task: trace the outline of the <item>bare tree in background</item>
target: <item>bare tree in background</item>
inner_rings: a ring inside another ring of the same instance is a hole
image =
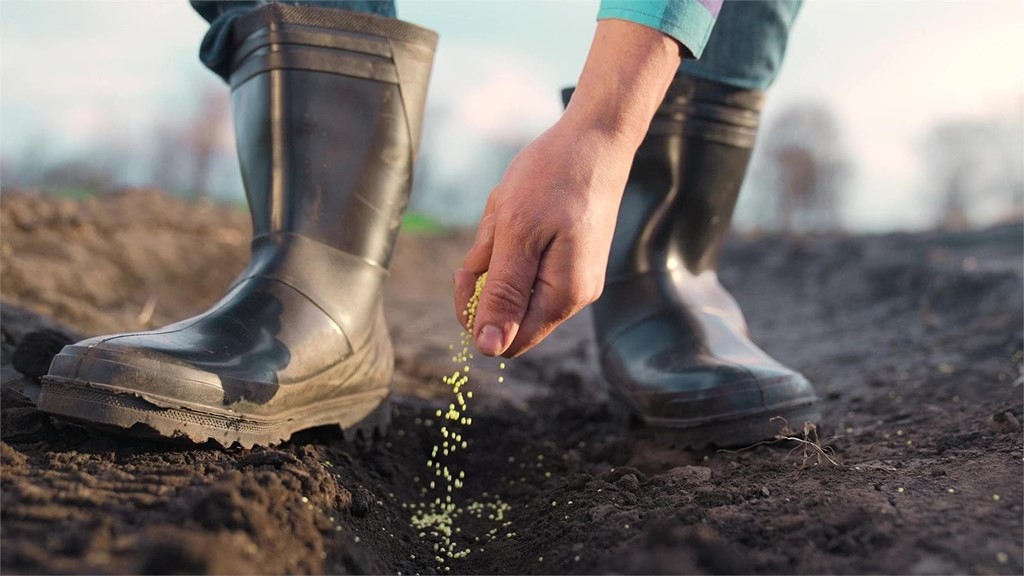
[[[77,193],[94,193],[98,191],[106,191],[115,187],[117,179],[116,167],[122,157],[106,151],[104,154],[74,158],[52,165],[43,175],[41,179],[43,188],[52,191],[71,191]]]
[[[153,186],[169,192],[176,192],[186,188],[182,178],[189,172],[185,160],[185,150],[181,143],[183,139],[180,126],[171,120],[164,120],[152,131],[153,143],[153,154],[150,180]]]
[[[837,119],[830,109],[819,103],[803,103],[790,106],[777,117],[763,134],[761,143],[766,164],[763,168],[770,183],[770,206],[763,212],[765,220],[760,223],[763,227],[783,230],[788,233],[819,232],[839,229],[841,222],[840,207],[850,168]]]
[[[198,100],[194,114],[184,122],[171,120],[163,123],[154,130],[154,161],[152,167],[152,182],[156,186],[169,191],[187,192],[195,198],[208,196],[208,183],[211,167],[215,163],[218,150],[222,148],[222,136],[225,132],[225,126],[229,119],[229,102],[227,93],[219,87],[209,87],[202,92]]]
[[[988,223],[1018,220],[1024,217],[1024,152],[1022,148],[1022,128],[1019,123],[1003,118],[994,118],[947,121],[936,125],[924,137],[922,151],[927,185],[931,194],[938,195],[936,225],[947,229],[962,230],[980,222]]]
[[[207,88],[202,94],[197,111],[193,117],[189,131],[187,143],[192,157],[193,178],[191,188],[195,197],[203,197],[207,195],[207,187],[210,168],[222,134],[224,125],[229,115],[229,102],[227,93],[219,87],[217,89]]]
[[[52,156],[44,138],[36,137],[31,140],[17,157],[0,159],[0,183],[5,188],[31,188],[62,195],[81,196],[113,188],[117,185],[119,168],[129,162],[130,156],[125,148],[114,143],[72,156]],[[109,142],[114,139],[106,135]]]
[[[47,169],[47,150],[45,138],[37,133],[28,142],[14,157],[0,157],[0,186],[7,188],[18,188],[40,186],[44,175]]]

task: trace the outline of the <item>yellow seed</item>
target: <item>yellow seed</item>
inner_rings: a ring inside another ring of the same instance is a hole
[[[432,503],[428,501],[404,507],[415,511],[410,520],[413,527],[421,539],[429,536],[441,539],[435,546],[438,572],[443,567],[445,572],[451,572],[450,566],[442,566],[444,558],[457,559],[466,557],[471,551],[453,540],[453,535],[462,533],[461,527],[455,525],[461,516],[468,515],[482,520],[485,515],[493,522],[503,522],[510,507],[496,496],[490,496],[485,491],[482,497],[491,499],[485,502],[471,501],[465,506],[457,506],[452,499],[453,490],[464,488],[465,472],[453,468],[447,457],[459,450],[468,450],[468,439],[463,436],[464,429],[453,430],[444,425],[448,420],[467,427],[472,424],[472,417],[468,416],[468,400],[473,399],[473,390],[462,390],[469,387],[470,361],[474,357],[470,350],[474,343],[472,336],[479,300],[487,276],[483,273],[477,280],[474,293],[463,312],[468,329],[460,335],[461,351],[453,344],[448,347],[452,352],[451,360],[457,367],[441,380],[450,388],[452,401],[447,409],[434,411],[437,418],[444,416],[440,430],[443,440],[440,445],[433,446],[427,465],[435,470],[435,476],[439,479],[420,491],[425,499],[429,491],[440,490],[443,497],[435,497]],[[486,534],[491,542],[497,537],[497,527]],[[430,427],[434,425],[433,419],[416,420]],[[516,532],[508,531],[506,537],[516,537]],[[506,521],[501,526],[506,527],[512,524]],[[475,541],[480,542],[480,537],[476,536]]]

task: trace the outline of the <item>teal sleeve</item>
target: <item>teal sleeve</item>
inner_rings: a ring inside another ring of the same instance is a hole
[[[630,21],[659,30],[680,42],[690,53],[692,57],[699,58],[705,47],[714,25],[719,2],[695,0],[602,0],[597,19],[620,19]]]

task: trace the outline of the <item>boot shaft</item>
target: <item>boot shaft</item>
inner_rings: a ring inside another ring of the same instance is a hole
[[[607,272],[607,282],[656,270],[685,269],[693,274],[714,269],[720,247],[728,230],[756,136],[763,96],[761,92],[733,88],[719,83],[678,75],[651,123],[647,136],[637,151],[621,206]]]
[[[394,19],[330,9],[271,4],[241,17],[235,25],[231,80],[234,122],[243,179],[252,211],[254,238],[277,234],[293,234],[317,241],[386,270],[408,200],[419,143],[426,90],[437,36],[432,32]]]

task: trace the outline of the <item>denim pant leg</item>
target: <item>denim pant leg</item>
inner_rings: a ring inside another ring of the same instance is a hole
[[[766,90],[776,78],[784,56],[790,30],[803,0],[725,0],[702,57],[698,60],[687,60],[680,68],[680,73],[715,81],[743,89]]]
[[[210,27],[202,41],[200,49],[200,60],[211,70],[227,81],[230,70],[230,34],[234,21],[243,14],[263,4],[269,3],[271,0],[234,0],[230,1],[212,0],[190,0],[192,7],[205,19],[210,23]],[[396,17],[395,0],[315,0],[306,2],[288,1],[282,3],[297,5],[310,4],[319,6],[380,15],[392,18]]]

